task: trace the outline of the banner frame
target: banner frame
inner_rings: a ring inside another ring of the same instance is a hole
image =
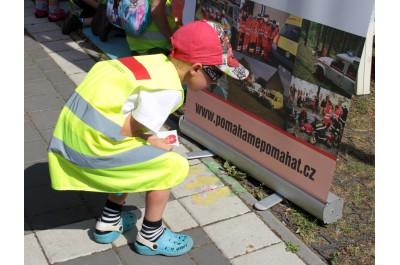
[[[287,199],[321,220],[326,224],[329,224],[335,222],[342,217],[344,203],[343,199],[330,192],[328,195],[327,202],[323,203],[308,194],[260,165],[211,135],[188,120],[184,120],[184,115],[180,117],[179,124],[180,131],[224,159],[233,163],[234,165],[247,172],[254,178],[263,183],[281,196]]]

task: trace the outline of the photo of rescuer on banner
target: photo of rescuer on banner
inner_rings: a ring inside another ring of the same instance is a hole
[[[365,38],[334,28],[330,25],[324,25],[291,13],[248,0],[222,2],[215,0],[197,1],[195,19],[208,19],[221,24],[229,38],[234,57],[251,73],[243,82],[229,77],[222,77],[218,83],[193,96],[188,91],[186,103],[185,119],[271,172],[302,190],[322,202],[326,201],[331,185],[340,143],[344,133],[345,123],[351,103],[351,95],[354,88],[359,61],[363,48]]]

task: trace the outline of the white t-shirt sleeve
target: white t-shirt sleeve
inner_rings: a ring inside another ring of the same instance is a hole
[[[141,91],[138,96],[135,100],[137,102],[129,102],[129,98],[125,105],[128,106],[133,107],[132,111],[132,115],[135,120],[139,122],[154,133],[158,133],[173,109],[178,106],[182,99],[182,95],[180,91],[172,90],[163,90],[161,91],[155,91],[151,92],[147,91]]]

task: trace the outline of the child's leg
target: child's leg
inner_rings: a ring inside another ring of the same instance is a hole
[[[83,25],[83,27],[87,27],[91,26],[91,25],[93,18],[94,17],[87,17],[89,18],[84,18]]]
[[[59,7],[59,0],[49,0],[49,21],[53,22],[64,19],[67,17],[67,13],[63,12],[65,11]]]
[[[109,200],[120,205],[123,205],[128,194],[126,193],[125,193],[121,195],[119,194],[109,194],[108,196],[108,200]]]
[[[59,12],[60,10],[59,4],[59,0],[49,0],[49,13],[50,13],[54,14]]]
[[[162,190],[148,191],[146,194],[146,205],[145,214],[144,218],[150,221],[156,221],[161,220],[164,210],[169,198],[170,194],[170,189],[166,190]]]
[[[49,1],[47,0],[36,0],[35,3],[35,12],[34,12],[36,17],[39,18],[47,16],[48,14]]]
[[[138,253],[144,255],[155,255],[178,256],[187,252],[193,247],[193,241],[191,237],[183,234],[177,234],[162,226],[162,216],[163,214],[170,195],[170,189],[165,190],[160,190],[148,191],[146,194],[146,207],[145,214],[141,230],[139,231],[134,245]]]
[[[117,239],[121,233],[123,233],[133,228],[137,220],[136,214],[126,211],[122,211],[122,207],[126,198],[127,194],[118,195],[114,194],[110,194],[103,209],[102,215],[100,219],[96,222],[96,228],[94,234],[95,241],[101,243],[110,243]]]
[[[162,190],[148,191],[146,194],[146,203],[145,214],[141,230],[139,232],[142,237],[151,242],[155,242],[161,237],[164,232],[162,225],[162,217],[165,207],[170,195],[170,189],[166,190]]]
[[[101,215],[100,221],[107,224],[116,226],[117,224],[118,226],[121,216],[121,212],[122,206],[124,203],[125,199],[127,196],[127,194],[118,195],[114,194],[109,194],[108,199],[103,210],[102,217]],[[101,233],[100,231],[96,231],[97,233]]]

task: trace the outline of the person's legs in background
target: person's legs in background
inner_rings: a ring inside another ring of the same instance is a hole
[[[65,11],[59,7],[59,0],[36,0],[35,3],[35,9],[34,13],[37,18],[40,18],[48,16],[48,20],[52,22],[53,22],[64,19],[67,17],[67,13],[63,12]]]
[[[37,18],[40,18],[48,16],[48,12],[49,2],[48,0],[36,0],[35,3],[35,9],[34,13]]]
[[[59,0],[49,0],[49,11],[48,20],[52,22],[54,22],[60,20],[65,19],[68,15],[63,9],[59,7]]]
[[[71,1],[71,5],[78,9],[76,13],[79,13],[79,15],[74,13],[70,14],[70,15],[64,22],[62,26],[62,34],[68,34],[72,32],[76,31],[85,27],[91,26],[92,21],[99,3],[97,0],[74,0],[76,1]]]

